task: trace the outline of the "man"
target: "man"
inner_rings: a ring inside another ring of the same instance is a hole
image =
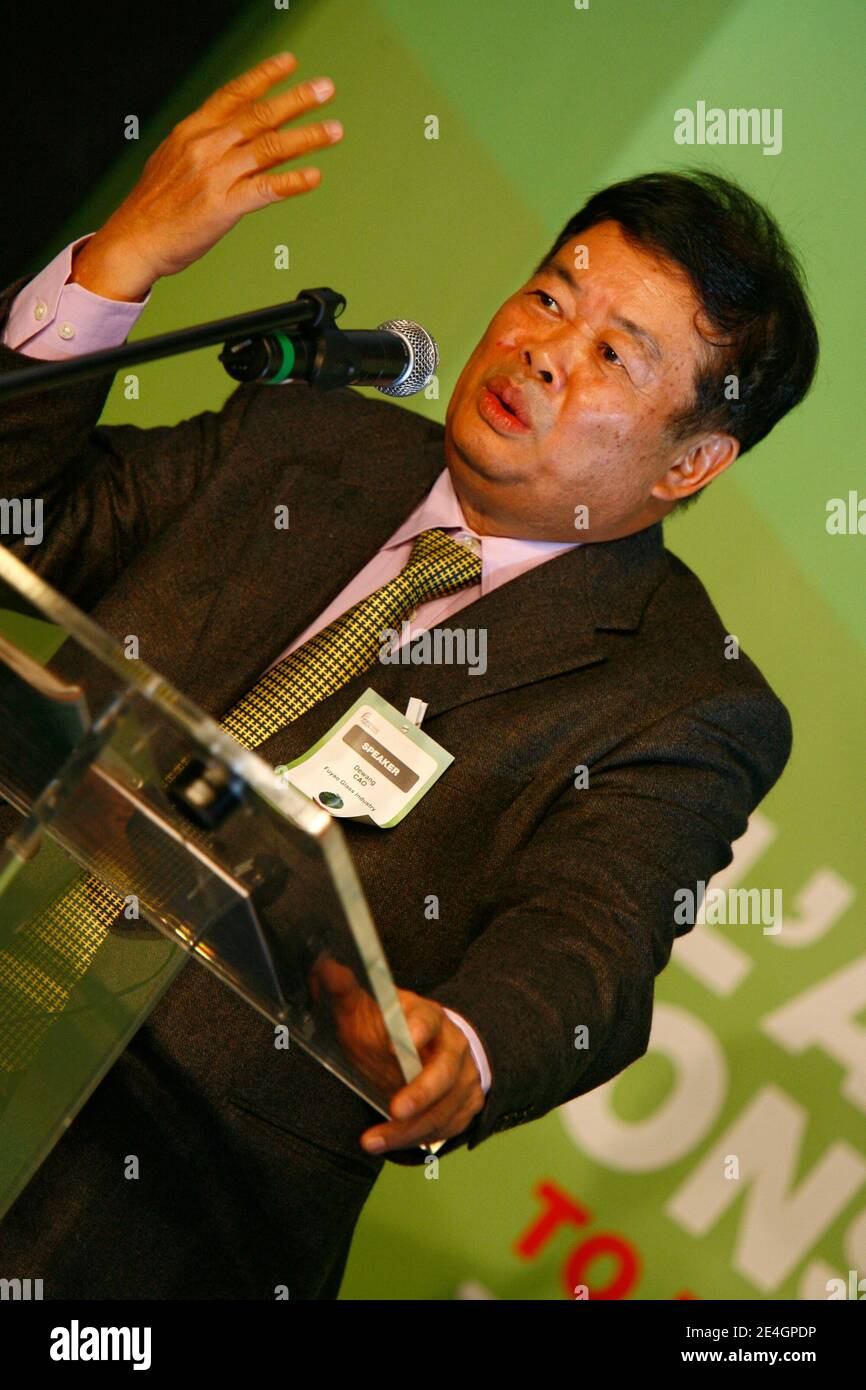
[[[183,971],[0,1226],[3,1273],[25,1265],[50,1297],[269,1298],[280,1284],[302,1299],[336,1297],[357,1217],[384,1160],[422,1163],[420,1143],[447,1139],[443,1154],[538,1116],[613,1077],[647,1050],[655,976],[671,955],[675,893],[722,870],[752,811],[780,775],[792,745],[789,715],[745,653],[737,653],[699,580],[663,546],[661,523],[758,442],[809,390],[818,342],[795,262],[770,217],[742,191],[712,175],[651,174],[601,191],[570,221],[531,278],[500,307],[458,379],[443,428],[387,401],[305,387],[239,387],[222,408],[168,428],[98,427],[108,379],[13,403],[0,417],[3,494],[45,498],[45,539],[28,561],[116,636],[137,633],[142,657],[228,726],[267,672],[298,674],[324,645],[331,656],[382,594],[391,602],[429,542],[435,582],[403,602],[414,633],[437,625],[486,633],[486,669],[366,661],[255,744],[274,767],[300,756],[371,686],[401,711],[413,695],[428,703],[424,727],[456,760],[434,787],[393,830],[343,823],[425,1067],[395,1098],[387,1123],[303,1053],[275,1054],[270,1026],[195,965]],[[128,199],[95,235],[58,256],[44,285],[19,280],[0,297],[2,370],[123,339],[158,279],[195,261],[245,213],[316,184],[269,169],[336,137],[322,126],[281,130],[323,98],[308,83],[265,97],[296,65],[283,54],[222,88],[160,145]],[[290,532],[274,531],[274,506],[290,505]],[[126,1154],[140,1157],[140,1181],[123,1181]]]

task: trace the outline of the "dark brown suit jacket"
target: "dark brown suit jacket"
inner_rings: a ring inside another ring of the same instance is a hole
[[[446,1151],[531,1120],[612,1078],[647,1050],[655,979],[672,952],[674,893],[724,869],[751,813],[780,775],[792,746],[789,714],[747,655],[724,659],[725,627],[696,575],[665,548],[660,524],[628,537],[566,551],[461,610],[446,626],[487,628],[488,670],[472,676],[465,667],[383,665],[359,676],[256,750],[276,766],[311,746],[369,684],[400,709],[415,695],[429,704],[424,726],[456,761],[403,822],[388,832],[344,822],[344,829],[397,983],[457,1010],[475,1027],[487,1051],[494,1081],[481,1114]],[[218,719],[369,560],[428,491],[443,466],[443,427],[387,400],[297,386],[239,386],[222,407],[169,427],[97,426],[110,377],[13,402],[0,409],[0,493],[45,499],[45,542],[11,548],[117,637],[138,633],[142,658]],[[243,1205],[251,1163],[259,1164],[263,1212],[233,1218],[223,1235],[229,1261],[242,1229],[274,1229],[287,1155],[319,1182],[338,1173],[354,1198],[307,1296],[332,1293],[342,1266],[333,1242],[344,1240],[381,1163],[362,1154],[357,1136],[375,1117],[362,1101],[298,1052],[275,1062],[269,1025],[192,964],[184,970],[14,1209],[31,1204],[24,1231],[58,1221],[61,1233],[37,1248],[57,1274],[95,1226],[109,1241],[104,1191],[113,1171],[110,1126],[155,1127],[154,1162],[169,1177],[210,1143],[233,1150],[208,1153],[213,1191],[187,1193],[202,1222],[214,1224],[217,1206]],[[139,1250],[135,1277],[113,1272],[125,1296],[180,1296],[194,1249],[160,1282]],[[181,1217],[158,1208],[157,1182],[138,1213],[158,1239],[183,1243]],[[73,1226],[61,1217],[58,1190],[73,1172],[79,1195]],[[128,1201],[111,1215],[130,1256]],[[32,360],[0,346],[1,371],[12,371]],[[290,507],[290,530],[274,529],[274,507]],[[24,282],[19,279],[0,296],[0,319]],[[431,893],[439,899],[439,921],[427,921],[423,906]],[[57,1284],[66,1288],[92,1267],[82,1261]],[[573,786],[578,764],[589,767],[588,790]],[[589,1049],[574,1048],[577,1026],[589,1027]],[[284,1217],[298,1240],[298,1211]],[[221,1177],[237,1158],[237,1182]],[[419,1150],[393,1161],[422,1162]]]

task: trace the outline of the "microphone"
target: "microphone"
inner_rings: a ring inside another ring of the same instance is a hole
[[[352,385],[372,386],[388,396],[405,397],[423,390],[431,380],[439,363],[438,347],[431,335],[417,323],[404,319],[390,319],[373,330],[341,330],[330,327],[313,338],[279,329],[227,342],[219,357],[229,375],[239,381],[276,385],[300,380],[327,388]]]

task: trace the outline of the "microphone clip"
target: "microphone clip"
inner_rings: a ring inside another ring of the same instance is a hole
[[[230,376],[239,381],[276,385],[293,376],[302,376],[309,382],[325,389],[348,385],[354,373],[352,356],[335,321],[343,312],[347,302],[344,296],[326,286],[300,291],[294,305],[300,308],[303,301],[305,311],[291,330],[291,338],[284,328],[275,327],[264,333],[228,339],[218,357]]]

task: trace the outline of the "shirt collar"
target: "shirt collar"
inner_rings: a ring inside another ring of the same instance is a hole
[[[468,544],[482,560],[481,596],[485,595],[517,574],[557,553],[574,548],[582,542],[567,543],[481,535],[468,526],[453,486],[450,471],[446,465],[426,496],[389,540],[384,548],[389,549],[414,539],[420,532],[433,528],[442,529]]]

